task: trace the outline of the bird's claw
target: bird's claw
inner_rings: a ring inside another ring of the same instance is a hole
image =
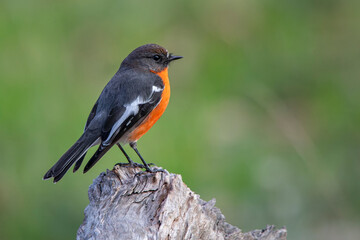
[[[144,170],[146,171],[141,171],[136,173],[135,176],[139,176],[146,173],[154,173],[161,172],[165,172],[165,170],[161,168],[150,168],[148,169]]]
[[[145,168],[145,166],[141,164],[133,162],[134,163],[120,163],[114,164],[119,166],[122,167],[126,167],[141,168]]]

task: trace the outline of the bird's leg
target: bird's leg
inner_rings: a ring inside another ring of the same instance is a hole
[[[134,164],[134,163],[127,154],[123,148],[119,143],[116,143],[117,145],[125,156],[128,161],[130,164]]]
[[[131,148],[135,149],[134,150],[137,154],[143,163],[145,168],[147,172],[152,172],[150,173],[156,172],[160,172],[164,171],[162,169],[152,170],[149,166],[145,161],[139,152],[137,148],[137,146],[136,142],[133,142],[129,144]],[[152,165],[151,163],[150,165]]]
[[[146,171],[151,172],[152,172],[150,168],[143,158],[140,154],[137,148],[137,146],[136,142],[133,142],[129,144],[131,148],[135,149],[134,150],[137,154],[143,163],[146,170]]]
[[[133,161],[131,159],[127,154],[123,148],[118,142],[117,145],[125,156],[130,165],[135,167],[146,168],[144,165],[136,163]],[[122,163],[118,163],[118,164],[115,165],[120,165],[121,167]]]

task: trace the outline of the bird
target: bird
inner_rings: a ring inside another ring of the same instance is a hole
[[[168,67],[171,62],[183,58],[182,56],[177,56],[170,53],[163,47],[156,44],[147,44],[134,49],[123,61],[118,70],[104,88],[92,109],[87,119],[83,133],[80,137],[61,157],[46,173],[43,178],[44,180],[52,178],[54,183],[59,182],[72,165],[74,165],[73,172],[76,172],[80,167],[88,150],[94,146],[99,145],[97,150],[84,167],[84,173],[90,170],[114,145],[118,146],[130,165],[145,168],[147,172],[154,172],[144,160],[137,148],[137,141],[151,128],[164,112],[169,102],[170,94],[170,85],[168,75]],[[142,164],[134,163],[122,147],[128,143],[136,153],[142,162]]]

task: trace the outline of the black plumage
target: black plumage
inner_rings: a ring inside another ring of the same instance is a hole
[[[92,109],[87,120],[82,136],[77,141],[58,161],[44,176],[44,180],[53,177],[55,182],[59,181],[75,162],[73,172],[77,171],[81,165],[89,148],[95,145],[100,144],[98,149],[85,166],[84,173],[90,169],[113,145],[120,141],[126,144],[126,135],[139,125],[160,102],[164,85],[162,79],[155,73],[167,67],[171,57],[164,48],[154,44],[148,44],[136,49],[124,60],[119,69],[105,87],[99,97]],[[154,55],[161,55],[161,61],[155,60]]]

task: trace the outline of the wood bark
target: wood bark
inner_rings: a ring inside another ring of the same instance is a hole
[[[121,166],[116,165],[112,171],[100,174],[89,188],[89,204],[85,210],[85,218],[77,233],[77,239],[127,239],[160,239],[201,239],[256,240],[285,240],[287,233],[285,228],[276,229],[270,225],[261,230],[255,230],[245,233],[238,228],[225,222],[225,218],[215,204],[215,199],[206,202],[193,192],[183,183],[180,175],[173,174],[166,171],[154,173],[143,173],[140,168],[129,167],[125,165]]]

